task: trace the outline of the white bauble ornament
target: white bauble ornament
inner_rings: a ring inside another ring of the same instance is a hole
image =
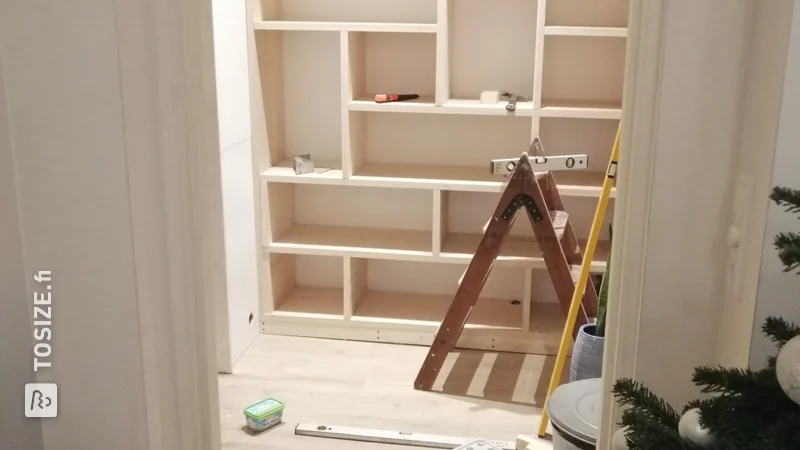
[[[790,340],[783,346],[778,355],[776,363],[776,373],[777,379],[782,389],[790,399],[796,403],[800,404],[800,336],[796,336]]]
[[[709,448],[713,446],[715,439],[713,435],[706,429],[701,427],[699,422],[700,416],[699,409],[695,408],[689,410],[680,418],[679,425],[679,435],[694,443],[703,447]]]
[[[627,431],[627,427],[621,427],[612,435],[611,450],[629,450],[626,440],[625,434]]]

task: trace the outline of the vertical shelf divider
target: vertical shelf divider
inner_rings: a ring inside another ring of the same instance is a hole
[[[364,296],[366,291],[367,260],[362,258],[348,257],[344,257],[344,277],[343,281],[344,301],[344,316],[345,320],[350,320]]]
[[[366,33],[360,32],[341,32],[340,36],[341,42],[341,74],[342,128],[341,132],[342,140],[342,175],[344,179],[350,179],[363,162],[366,157],[365,112],[351,112],[349,108],[349,102],[363,94],[366,84],[366,51],[365,47]]]
[[[342,176],[346,179],[351,177],[353,172],[352,143],[349,103],[353,98],[353,83],[352,60],[351,55],[352,47],[350,41],[351,33],[344,31],[340,33],[340,71],[341,93],[341,145]]]
[[[435,93],[435,105],[442,106],[449,100],[450,94],[450,58],[451,16],[450,0],[437,0],[437,25],[436,48],[436,70]]]
[[[532,268],[524,268],[524,274],[522,304],[522,332],[530,332],[530,325],[531,308],[532,298]]]
[[[535,31],[535,39],[533,83],[532,100],[534,112],[531,123],[531,141],[540,134],[540,121],[539,112],[542,106],[542,94],[543,72],[546,11],[546,0],[537,0],[537,7]]]
[[[432,251],[434,256],[440,256],[448,228],[449,195],[448,191],[438,190],[433,190],[433,226],[432,235],[433,239],[432,246]]]

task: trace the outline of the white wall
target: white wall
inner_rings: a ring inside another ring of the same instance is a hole
[[[786,212],[775,204],[770,204],[764,237],[756,307],[750,358],[751,366],[760,367],[765,363],[767,356],[775,354],[775,349],[771,342],[761,334],[761,326],[766,316],[777,315],[800,324],[800,276],[790,273],[785,273],[772,244],[775,235],[782,231],[800,231],[800,222],[797,215]],[[773,168],[771,186],[777,185],[800,189],[800,116],[800,6],[795,5],[792,15],[792,23],[778,128],[775,158]]]
[[[59,388],[59,418],[41,421],[43,442],[48,449],[97,449],[138,450],[149,449],[129,195],[115,3],[102,0],[77,0],[68,2],[0,0],[0,40],[7,125],[12,145],[0,137],[0,201],[3,242],[0,261],[4,278],[0,293],[3,297],[0,329],[4,337],[1,352],[5,360],[9,349],[13,360],[0,365],[11,372],[11,384],[5,377],[0,385],[11,390],[9,402],[0,402],[5,425],[16,427],[0,432],[0,449],[42,448],[34,422],[19,423],[23,410],[19,398],[23,380],[34,381],[23,369],[32,364],[28,313],[36,286],[31,277],[39,270],[52,270],[53,334],[52,370],[38,372],[38,381],[57,381]],[[10,439],[30,439],[22,445],[2,445]],[[26,365],[5,368],[17,361]],[[16,188],[17,209],[12,208]]]
[[[250,103],[246,25],[246,0],[212,0],[216,71],[225,234],[228,299],[228,306],[218,305],[217,318],[218,338],[217,342],[218,370],[222,372],[232,372],[232,367],[256,336],[259,328],[257,259],[260,255],[256,242],[256,227],[251,136]]]
[[[722,306],[719,311],[721,319],[716,363],[726,366],[746,367],[749,362],[751,339],[750,329],[753,325],[764,241],[764,235],[769,199],[779,117],[780,113],[792,12],[793,0],[755,1],[752,39],[746,64],[747,73],[737,155],[730,223],[739,233],[740,241],[737,245],[729,248]],[[741,194],[741,203],[736,197]]]

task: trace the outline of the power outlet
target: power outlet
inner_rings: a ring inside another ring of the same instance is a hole
[[[727,285],[732,293],[739,299],[740,295],[742,274],[744,259],[744,247],[741,240],[746,238],[749,227],[750,217],[749,213],[752,207],[753,185],[753,179],[745,175],[740,175],[736,181],[732,206],[731,224],[728,229],[726,239],[728,247],[727,274],[726,272]]]

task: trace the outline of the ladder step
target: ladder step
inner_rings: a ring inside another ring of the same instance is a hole
[[[550,211],[551,220],[552,220],[557,237],[560,242],[563,238],[568,223],[569,215],[566,211]]]
[[[550,216],[559,239],[560,241],[562,237],[569,219],[569,214],[564,211],[550,211]],[[482,227],[482,232],[485,233],[489,225],[493,219],[489,219]]]

